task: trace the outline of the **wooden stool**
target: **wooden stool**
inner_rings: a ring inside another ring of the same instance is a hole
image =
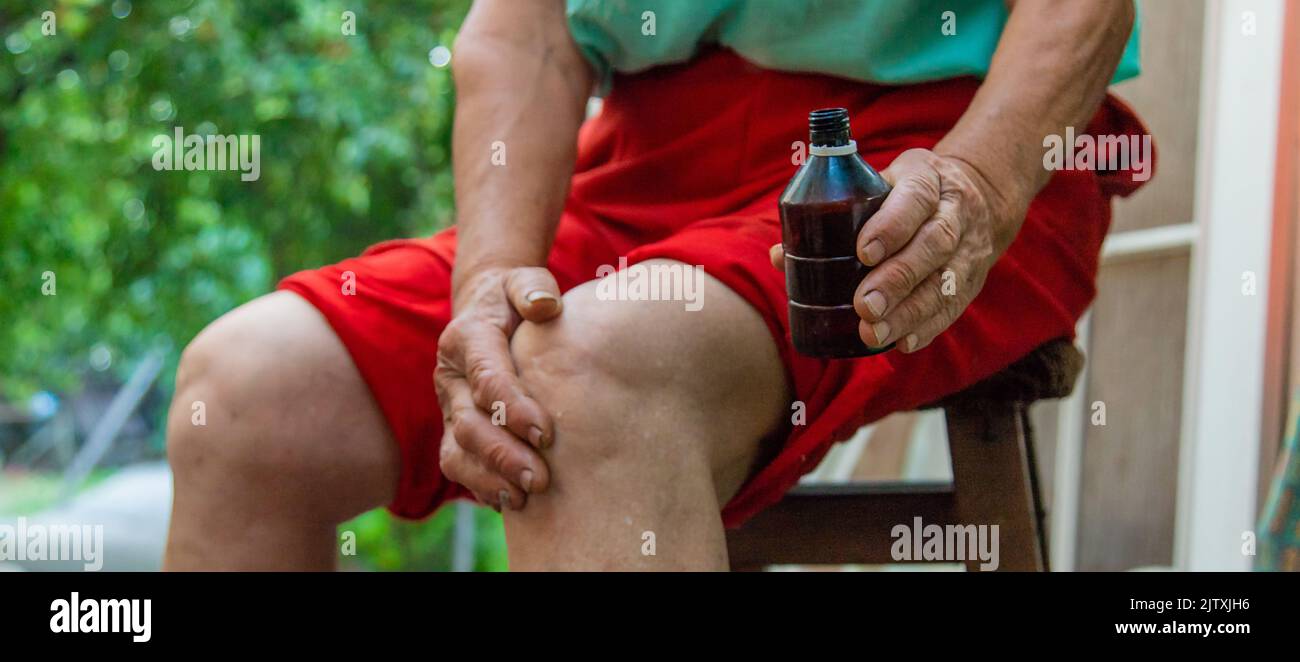
[[[911,526],[917,516],[927,525],[999,525],[999,571],[1047,571],[1047,550],[1028,408],[1034,401],[1068,396],[1083,365],[1083,355],[1070,341],[1063,339],[1046,343],[1002,372],[922,409],[944,408],[953,474],[952,483],[880,482],[797,486],[780,502],[727,534],[731,566],[738,570],[756,570],[770,564],[896,564],[889,551],[896,540],[890,533],[897,524]],[[965,560],[967,571],[979,570],[979,559]]]

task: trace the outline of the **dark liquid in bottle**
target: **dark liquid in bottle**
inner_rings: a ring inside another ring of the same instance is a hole
[[[852,358],[881,353],[893,346],[872,349],[862,342],[858,330],[860,319],[853,306],[853,293],[869,270],[857,257],[857,235],[868,219],[879,209],[890,189],[878,172],[862,160],[850,138],[848,115],[845,109],[825,109],[810,113],[810,155],[791,181],[780,200],[790,323],[794,346],[801,354],[823,358]]]

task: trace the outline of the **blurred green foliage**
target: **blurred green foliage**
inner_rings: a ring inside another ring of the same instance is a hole
[[[17,0],[0,0],[0,272],[0,387],[7,396],[23,396],[38,388],[69,388],[85,368],[91,348],[101,344],[119,358],[114,368],[125,371],[148,346],[163,344],[175,355],[206,323],[244,301],[268,291],[283,275],[339,260],[383,239],[429,234],[451,221],[450,128],[454,101],[449,69],[431,65],[430,49],[451,43],[469,0],[428,0],[370,4],[343,0]],[[245,183],[235,171],[155,171],[152,139],[179,126],[192,133],[261,135],[261,178]],[[54,273],[56,296],[42,296],[46,271]],[[54,11],[54,35],[44,34],[44,11]],[[344,34],[346,10],[355,14],[355,35]]]
[[[446,571],[452,569],[452,537],[457,509],[449,505],[441,509],[428,519],[419,523],[399,520],[382,510],[368,512],[340,526],[340,541],[348,531],[356,535],[356,556],[341,556],[340,567],[344,569],[381,571]],[[503,571],[507,569],[506,547],[500,515],[487,508],[476,506],[473,510],[475,534],[473,547],[474,571]]]
[[[449,139],[454,99],[449,69],[431,64],[431,49],[450,46],[470,0],[415,0],[381,3],[342,0],[0,0],[0,284],[0,395],[20,399],[38,389],[75,390],[94,347],[110,351],[120,378],[149,347],[169,349],[168,389],[179,350],[209,321],[271,288],[281,276],[340,260],[384,239],[431,234],[453,219]],[[348,563],[372,569],[448,568],[452,508],[420,525],[398,523],[379,510],[353,521],[361,555]],[[152,167],[153,139],[180,126],[187,134],[260,135],[261,179],[243,182],[238,171],[157,171]],[[479,569],[505,567],[498,515],[479,511]],[[44,295],[49,271],[54,277],[55,296]]]
[[[30,472],[9,470],[0,476],[0,516],[12,517],[33,515],[59,504],[65,486],[62,475],[48,472]],[[86,490],[96,486],[115,472],[110,469],[94,469],[82,484],[81,489]]]

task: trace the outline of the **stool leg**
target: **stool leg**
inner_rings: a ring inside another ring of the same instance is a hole
[[[962,525],[986,525],[998,527],[998,571],[1041,571],[1046,569],[1044,551],[1040,535],[1039,510],[1026,425],[1022,423],[1019,402],[984,402],[955,403],[945,409],[954,480],[956,522]],[[981,561],[977,558],[965,562],[968,571],[980,570]]]
[[[1027,467],[1027,473],[1031,488],[1031,501],[1035,516],[1034,521],[1039,546],[1038,553],[1042,571],[1050,571],[1049,560],[1050,556],[1047,536],[1046,511],[1043,500],[1039,470],[1036,458],[1036,448],[1032,422],[1029,412],[1029,404],[1020,404],[1017,408],[1019,422],[1022,428]]]

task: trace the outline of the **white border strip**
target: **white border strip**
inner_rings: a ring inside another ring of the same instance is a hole
[[[1250,569],[1251,558],[1242,553],[1243,534],[1254,529],[1263,382],[1268,276],[1284,10],[1282,0],[1214,0],[1207,9],[1197,170],[1196,220],[1201,233],[1192,252],[1192,260],[1174,548],[1175,566],[1193,571]],[[1244,273],[1254,271],[1258,290],[1253,297],[1242,294]],[[1255,27],[1256,35],[1242,34],[1247,23]]]

